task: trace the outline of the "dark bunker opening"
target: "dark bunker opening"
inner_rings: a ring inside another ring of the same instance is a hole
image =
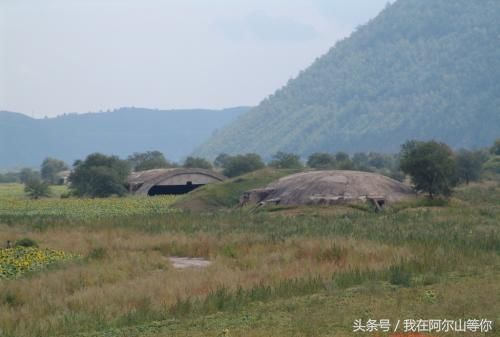
[[[189,181],[184,185],[156,185],[151,188],[148,192],[148,196],[165,195],[179,195],[186,194],[190,192],[199,187],[204,186],[204,184],[194,184]]]

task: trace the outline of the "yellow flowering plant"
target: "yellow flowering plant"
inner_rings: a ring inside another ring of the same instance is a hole
[[[78,255],[65,253],[66,252],[49,249],[42,249],[35,247],[16,247],[12,248],[0,249],[0,279],[7,279],[18,278],[26,273],[40,270],[46,267],[60,262],[78,258]]]

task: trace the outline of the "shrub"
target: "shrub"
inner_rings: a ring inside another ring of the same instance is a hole
[[[318,260],[321,261],[338,262],[342,260],[346,255],[346,250],[338,245],[332,244],[331,246],[325,249],[321,250],[317,257]]]
[[[490,150],[491,154],[498,156],[500,156],[500,139],[497,139],[494,144],[491,148]]]
[[[142,171],[154,169],[167,168],[176,166],[167,160],[163,154],[159,151],[146,151],[148,152],[140,153],[136,152],[129,156],[127,160],[134,171]]]
[[[299,169],[303,167],[299,156],[292,153],[278,152],[273,156],[273,160],[269,163],[269,166],[280,169]]]
[[[225,245],[222,249],[221,254],[227,257],[231,258],[235,258],[237,257],[237,253],[235,247],[232,245]]]
[[[221,153],[216,157],[214,161],[214,165],[219,168],[224,168],[231,156],[225,153]]]
[[[16,241],[15,244],[16,247],[38,247],[38,245],[35,240],[28,238],[23,238]]]
[[[402,171],[398,170],[392,170],[394,171],[390,171],[388,175],[389,177],[400,182],[402,182],[405,180],[406,176]]]
[[[11,307],[14,307],[19,305],[23,303],[22,302],[18,296],[16,294],[9,290],[6,290],[1,296],[1,303],[5,304]]]
[[[203,158],[188,156],[184,162],[183,167],[186,168],[196,168],[207,169],[209,170],[213,168],[211,163],[207,160]]]
[[[406,287],[410,287],[411,277],[411,273],[405,269],[403,264],[399,264],[401,265],[394,265],[390,267],[389,272],[389,282],[394,285],[398,285]]]
[[[65,192],[61,194],[60,197],[62,199],[67,199],[71,197],[71,193],[69,192]]]
[[[250,153],[249,154],[233,156],[227,158],[224,164],[223,174],[229,177],[233,177],[261,169],[265,166],[261,158],[258,154]]]
[[[314,153],[310,155],[307,162],[307,166],[317,169],[326,170],[332,169],[345,170],[352,170],[356,168],[356,166],[347,153],[343,152],[339,152],[335,155],[328,153]]]
[[[319,169],[331,169],[335,168],[336,161],[335,157],[331,154],[327,153],[314,153],[309,156],[307,163],[308,166],[312,168]]]
[[[468,184],[472,181],[478,181],[480,177],[482,167],[484,160],[481,152],[477,151],[460,150],[456,156],[457,174],[458,179],[462,182]]]
[[[490,159],[484,164],[484,170],[489,172],[496,173],[500,174],[500,155],[498,156],[494,156]]]
[[[102,247],[92,249],[89,253],[88,256],[89,259],[96,259],[94,260],[103,259],[105,256],[106,258],[107,253],[106,249]]]
[[[26,182],[24,190],[27,195],[32,199],[38,199],[44,197],[48,197],[51,195],[51,191],[49,186],[48,183],[39,179],[33,179]]]

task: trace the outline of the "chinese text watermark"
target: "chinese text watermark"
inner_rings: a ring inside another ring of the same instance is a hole
[[[353,322],[353,332],[401,332],[410,333],[433,332],[439,333],[456,332],[488,333],[492,331],[493,327],[493,321],[486,319],[460,319],[456,320],[442,319],[411,319],[399,320],[392,322],[388,319],[381,319],[379,320],[369,319],[365,321],[358,319]]]

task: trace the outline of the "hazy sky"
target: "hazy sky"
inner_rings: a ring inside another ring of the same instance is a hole
[[[220,108],[241,105],[254,105],[280,87],[323,54],[339,39],[348,36],[353,29],[376,15],[387,4],[386,0],[0,0],[0,109],[21,112],[37,117],[52,116],[68,112],[84,112],[105,110],[126,106],[135,106],[164,109],[201,107],[206,108]]]

